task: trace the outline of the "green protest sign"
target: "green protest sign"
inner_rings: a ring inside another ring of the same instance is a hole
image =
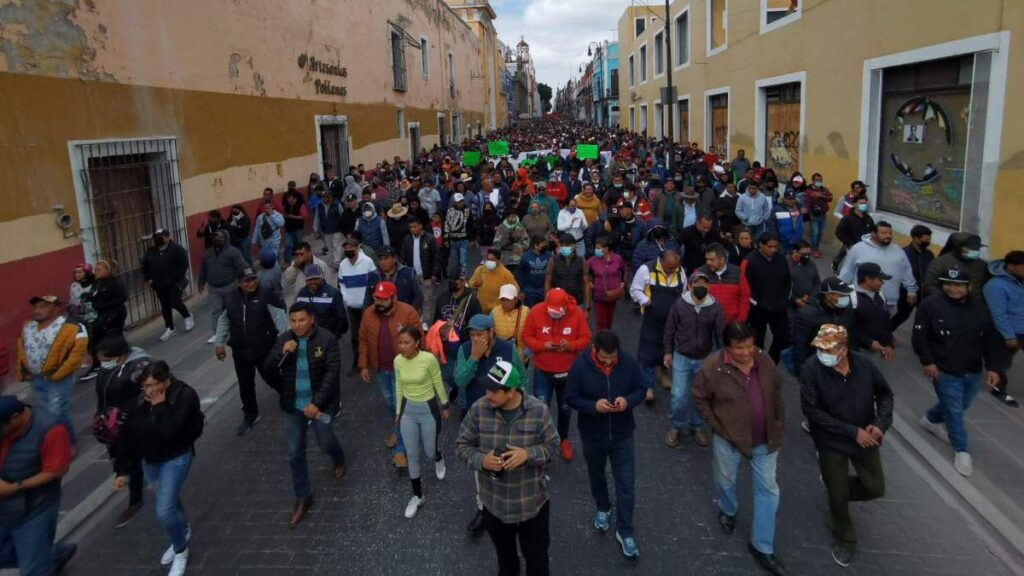
[[[591,145],[577,144],[576,149],[577,157],[582,160],[589,159],[597,160],[599,157],[599,145]]]
[[[470,167],[474,167],[478,166],[481,162],[481,153],[478,151],[467,151],[463,153],[462,160],[463,165]]]
[[[503,140],[501,141],[492,141],[488,142],[488,155],[492,157],[505,156],[509,155],[509,143]]]

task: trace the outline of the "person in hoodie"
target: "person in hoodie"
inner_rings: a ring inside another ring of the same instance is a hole
[[[549,291],[544,301],[531,308],[524,327],[522,337],[527,347],[533,351],[535,368],[534,381],[534,393],[545,405],[549,404],[552,397],[557,395],[558,417],[557,425],[561,441],[560,450],[563,460],[572,461],[574,454],[568,437],[571,413],[565,398],[568,373],[578,354],[589,345],[591,336],[588,319],[573,297],[560,287]]]
[[[526,305],[531,307],[543,301],[545,294],[547,275],[549,264],[553,257],[553,253],[549,248],[549,242],[546,236],[536,235],[531,238],[531,247],[523,256],[519,268],[515,271],[515,276]]]
[[[240,204],[234,204],[230,210],[230,218],[227,223],[227,229],[230,235],[230,245],[238,250],[247,264],[252,265],[250,232],[251,234],[251,221],[244,209]]]
[[[619,337],[611,330],[603,330],[594,335],[593,345],[578,356],[570,368],[566,390],[566,404],[578,412],[577,421],[584,458],[586,462],[591,493],[596,507],[592,522],[593,527],[601,533],[609,529],[612,506],[606,475],[606,463],[610,463],[612,475],[615,482],[616,537],[626,558],[638,557],[639,551],[635,540],[633,514],[635,503],[635,468],[636,452],[633,439],[636,426],[633,411],[643,400],[644,394],[639,367],[634,358],[621,349]]]
[[[864,236],[869,233],[874,224],[874,219],[869,213],[869,201],[867,196],[860,196],[855,200],[854,208],[842,217],[836,227],[835,232],[836,238],[843,244],[833,260],[832,266],[833,272],[838,272],[843,261],[849,249],[854,245],[861,241]]]
[[[735,212],[741,223],[750,230],[754,240],[759,239],[760,235],[767,230],[768,223],[772,215],[771,209],[772,203],[765,195],[760,192],[760,184],[756,181],[750,181],[747,186],[745,193],[738,197]]]
[[[196,231],[196,237],[204,241],[204,248],[209,250],[213,245],[213,240],[219,230],[227,229],[227,225],[223,220],[222,213],[218,210],[214,209],[209,211],[207,221]]]
[[[907,302],[912,305],[916,304],[918,288],[909,259],[904,251],[900,246],[893,244],[893,234],[891,225],[884,221],[879,221],[870,229],[870,235],[850,248],[844,260],[839,276],[848,284],[854,284],[857,280],[857,270],[859,265],[869,262],[877,263],[884,274],[891,277],[882,288],[882,294],[885,300],[890,316],[896,312],[900,294],[899,290],[901,285],[907,290]]]
[[[154,291],[160,304],[162,316],[165,324],[165,330],[159,340],[165,341],[176,334],[172,311],[177,310],[184,320],[185,328],[189,332],[194,326],[194,320],[182,300],[182,293],[189,281],[189,259],[185,248],[174,242],[171,233],[167,230],[162,228],[155,231],[152,237],[153,245],[147,249],[142,261],[143,278]]]
[[[687,425],[699,446],[705,447],[711,442],[704,421],[692,402],[691,388],[704,360],[713,350],[721,348],[721,335],[726,323],[722,307],[710,293],[709,278],[705,273],[698,270],[690,275],[687,290],[672,306],[665,324],[663,347],[663,365],[672,371],[671,406],[669,417],[669,428],[664,441],[670,447],[676,447]]]
[[[378,281],[387,281],[396,285],[398,301],[409,305],[418,311],[423,310],[424,300],[424,295],[420,281],[412,267],[404,266],[398,259],[396,250],[390,246],[385,246],[378,254],[378,260],[379,264],[377,272]],[[367,289],[367,294],[372,294],[373,288],[372,286]],[[365,304],[369,305],[373,302],[369,301]]]
[[[390,245],[390,239],[387,227],[384,221],[378,216],[377,211],[372,203],[367,202],[362,204],[361,218],[356,225],[356,231],[360,233],[362,243],[377,253],[386,245]]]
[[[1007,391],[1008,382],[1007,371],[1015,354],[1024,344],[1024,251],[1014,250],[1007,253],[1004,259],[991,262],[988,267],[992,277],[984,286],[983,293],[997,331],[1003,342],[1001,366],[996,370],[999,377],[999,384],[991,393],[1008,406],[1016,407],[1020,405]]]
[[[515,275],[524,255],[529,249],[529,235],[516,213],[509,211],[502,223],[497,228],[494,239],[494,248],[501,252],[503,265]]]
[[[637,244],[632,255],[632,270],[636,270],[644,264],[656,260],[664,251],[671,250],[683,254],[679,244],[671,237],[669,229],[656,219],[652,219],[647,224],[646,232],[643,239]]]
[[[97,355],[100,360],[95,386],[97,404],[93,427],[96,440],[107,447],[108,455],[113,459],[117,452],[117,444],[126,439],[107,425],[112,422],[123,422],[139,399],[143,373],[151,362],[150,355],[143,349],[129,344],[121,334],[106,337],[97,344]],[[129,497],[128,506],[118,516],[115,527],[120,529],[133,521],[143,506],[145,484],[141,462],[135,461],[128,468]],[[96,419],[104,421],[97,435]]]
[[[923,289],[923,297],[926,298],[934,294],[942,292],[940,278],[943,273],[951,267],[955,266],[967,272],[971,278],[970,290],[972,297],[979,298],[983,297],[983,287],[990,275],[987,262],[981,258],[981,250],[984,245],[979,236],[966,232],[957,232],[950,235],[946,243],[941,250],[938,257],[933,260],[926,270]]]
[[[256,219],[251,239],[252,243],[265,249],[270,249],[276,253],[280,251],[281,237],[285,224],[285,218],[275,207],[275,202],[271,199],[264,199],[262,203],[262,210]]]

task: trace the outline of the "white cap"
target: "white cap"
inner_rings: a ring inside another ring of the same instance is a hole
[[[465,199],[464,195],[460,193],[457,193],[453,195],[452,200],[454,202],[464,201]]]
[[[724,174],[726,171],[724,167],[716,164],[713,169],[715,173],[720,174]]]
[[[513,300],[517,298],[519,293],[517,287],[512,284],[506,284],[500,287],[499,294],[499,299],[506,299]]]

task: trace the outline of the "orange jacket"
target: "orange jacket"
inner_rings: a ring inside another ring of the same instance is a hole
[[[572,300],[566,307],[566,313],[563,318],[553,319],[548,312],[546,302],[541,302],[531,308],[522,332],[522,337],[527,347],[532,350],[536,369],[557,374],[568,372],[579,352],[590,345],[591,334],[586,314]],[[550,343],[557,344],[563,340],[568,341],[568,351],[553,351],[545,350],[545,344]]]
[[[85,328],[76,322],[66,321],[59,331],[52,344],[42,367],[41,374],[45,379],[54,382],[60,381],[72,375],[80,366],[85,356],[88,344],[88,336]],[[30,381],[34,375],[30,372],[24,347],[23,336],[19,334],[17,341],[18,376],[21,381]]]
[[[382,323],[381,320],[382,316],[377,312],[374,306],[368,306],[364,312],[359,332],[359,354],[358,365],[360,369],[369,369],[374,372],[379,365],[378,350],[378,338]],[[416,309],[409,305],[396,300],[392,311],[387,317],[387,324],[396,354],[398,333],[402,327],[411,326],[421,327],[422,323]]]

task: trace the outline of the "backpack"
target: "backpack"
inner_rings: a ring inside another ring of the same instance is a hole
[[[273,234],[274,229],[270,224],[267,217],[264,215],[260,228],[261,237],[264,239],[269,239]]]

